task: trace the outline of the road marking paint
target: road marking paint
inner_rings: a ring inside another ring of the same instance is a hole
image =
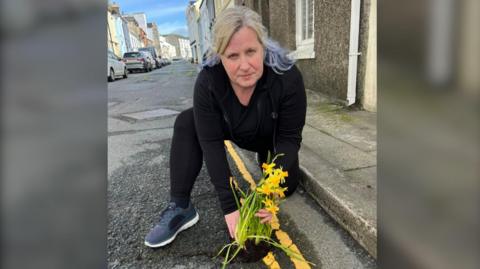
[[[233,146],[230,141],[226,140],[224,142],[227,148],[227,149],[231,156],[237,166],[238,169],[245,180],[250,184],[250,189],[254,190],[256,186],[256,184],[253,178],[246,168],[243,162],[233,147]]]
[[[276,261],[274,256],[272,252],[270,252],[263,258],[263,262],[271,269],[279,269],[281,268],[277,261]]]
[[[275,234],[282,245],[290,249],[298,254],[297,258],[289,257],[294,264],[296,269],[311,269],[310,265],[306,262],[303,256],[298,248],[292,241],[286,232],[282,231],[280,228],[279,220],[275,214],[272,219],[271,227],[275,230]],[[252,190],[256,188],[256,184],[251,175],[246,168],[244,163],[235,150],[232,145],[230,141],[226,140],[224,142],[228,151],[235,163],[243,178],[249,183]],[[271,269],[280,269],[280,267],[274,256],[272,252],[269,252],[263,259],[264,264],[265,264]]]
[[[280,228],[280,226],[278,218],[276,215],[274,215],[272,216],[271,225],[273,230],[279,230]]]
[[[287,233],[281,230],[276,230],[275,234],[277,238],[283,246],[288,248],[294,252],[297,253],[298,257],[290,257],[291,260],[294,264],[296,269],[311,269],[310,265],[305,261],[305,259],[298,248],[293,242],[290,238]]]

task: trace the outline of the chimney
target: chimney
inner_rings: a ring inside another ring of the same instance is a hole
[[[120,15],[120,6],[116,3],[114,2],[109,8],[112,13],[112,14],[116,14]]]

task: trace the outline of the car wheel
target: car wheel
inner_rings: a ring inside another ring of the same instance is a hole
[[[123,78],[125,79],[128,78],[128,71],[125,67],[124,72]]]
[[[113,82],[115,79],[115,74],[113,69],[110,69],[110,73],[108,77],[108,81],[110,82]]]

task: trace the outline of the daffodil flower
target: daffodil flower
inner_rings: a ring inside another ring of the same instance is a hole
[[[275,215],[279,210],[279,209],[274,202],[274,201],[267,198],[261,202],[265,205],[265,209]]]
[[[284,193],[287,189],[287,187],[283,188],[277,188],[274,193],[278,195],[279,198],[285,198],[285,194]]]
[[[273,192],[272,188],[270,184],[267,183],[269,182],[266,182],[259,187],[257,189],[258,192],[264,194],[268,196],[269,195]]]
[[[272,174],[273,168],[275,167],[275,163],[268,164],[264,163],[263,162],[262,167],[263,171],[268,175]]]
[[[275,169],[270,177],[274,177],[279,179],[277,180],[282,183],[284,183],[286,177],[288,177],[288,172],[286,171],[282,171],[282,169]]]
[[[281,178],[278,174],[279,173],[274,174],[268,177],[267,182],[276,187],[280,184]]]

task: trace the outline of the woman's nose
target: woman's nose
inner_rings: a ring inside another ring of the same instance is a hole
[[[248,70],[250,66],[246,57],[242,57],[241,61],[240,62],[240,70]]]

